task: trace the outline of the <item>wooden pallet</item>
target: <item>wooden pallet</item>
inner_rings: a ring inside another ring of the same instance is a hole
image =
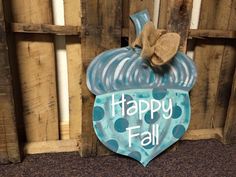
[[[57,152],[79,151],[82,156],[101,155],[110,153],[98,140],[93,132],[91,115],[94,101],[94,97],[87,88],[85,71],[92,59],[101,52],[113,48],[120,47],[123,39],[131,43],[135,37],[133,24],[129,21],[128,16],[140,10],[148,9],[152,18],[154,11],[154,0],[105,0],[101,1],[71,0],[65,0],[65,26],[52,25],[52,11],[49,0],[44,1],[42,5],[39,1],[30,1],[26,4],[16,0],[11,0],[11,7],[8,0],[3,0],[5,9],[11,9],[12,15],[6,14],[4,19],[2,4],[0,4],[1,29],[1,49],[0,54],[4,56],[0,65],[0,98],[5,100],[4,104],[0,103],[0,121],[4,123],[0,127],[0,161],[8,162],[12,153],[16,160],[10,160],[16,162],[20,160],[18,139],[15,123],[18,122],[19,135],[24,143],[23,152],[30,154],[38,153]],[[225,143],[231,143],[236,142],[236,122],[235,118],[236,98],[236,79],[235,62],[236,52],[235,48],[236,26],[234,22],[236,18],[236,0],[223,0],[219,2],[215,0],[202,0],[202,7],[200,16],[199,29],[189,29],[192,6],[192,0],[161,0],[158,27],[159,31],[171,31],[178,32],[181,36],[181,43],[180,50],[186,52],[188,45],[188,40],[192,40],[195,47],[195,55],[194,59],[198,69],[199,77],[197,82],[191,93],[192,115],[190,127],[182,140],[217,139]],[[70,116],[69,124],[59,126],[55,69],[55,59],[53,39],[53,35],[65,35],[68,62],[69,82]],[[7,44],[9,50],[16,48],[17,62],[8,55]],[[21,98],[13,93],[14,88],[20,88]],[[4,41],[5,37],[14,39],[14,43]],[[16,112],[19,107],[23,107],[22,116]],[[6,117],[5,112],[8,108],[10,113]],[[10,79],[16,80],[11,84]],[[11,73],[7,68],[11,68]],[[8,132],[13,132],[9,136]]]

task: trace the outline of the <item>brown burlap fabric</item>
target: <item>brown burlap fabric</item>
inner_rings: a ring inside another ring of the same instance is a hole
[[[180,35],[176,33],[164,33],[158,32],[155,28],[154,24],[151,22],[149,22],[145,24],[145,25],[142,32],[141,33],[132,44],[132,47],[138,46],[142,48],[141,56],[145,59],[149,60],[152,66],[159,66],[164,64],[170,61],[174,56],[178,50],[180,42]]]

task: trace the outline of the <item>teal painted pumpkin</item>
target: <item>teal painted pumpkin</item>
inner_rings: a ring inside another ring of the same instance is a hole
[[[155,157],[181,138],[188,128],[190,121],[191,110],[190,105],[189,92],[195,83],[197,75],[196,68],[192,60],[183,53],[178,52],[170,62],[162,66],[152,68],[149,63],[140,57],[141,49],[139,48],[124,47],[122,48],[109,50],[104,52],[99,55],[92,61],[87,70],[87,85],[91,92],[96,95],[93,112],[93,126],[96,134],[99,139],[106,147],[115,152],[135,159],[140,162],[145,166]],[[149,16],[147,11],[143,11],[131,16],[136,28],[137,35],[140,34],[145,23],[149,22]]]

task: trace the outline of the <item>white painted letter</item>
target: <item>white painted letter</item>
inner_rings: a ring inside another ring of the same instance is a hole
[[[156,145],[160,144],[159,143],[159,124],[156,124]]]
[[[131,130],[133,129],[137,129],[141,127],[139,126],[134,126],[132,127],[126,128],[126,132],[128,129],[129,134],[128,132],[129,136],[128,139],[129,143],[129,147],[131,147],[131,138],[137,136],[141,135],[139,133],[133,134],[131,134]]]
[[[127,110],[127,114],[130,116],[131,116],[137,113],[138,109],[137,106],[137,102],[133,100],[129,101],[128,100],[127,104],[129,108]],[[131,106],[129,107],[129,105],[133,105]]]
[[[172,114],[172,101],[173,100],[169,99],[169,102],[167,106],[168,106],[166,110],[165,107],[165,101],[162,102],[162,108],[165,114],[166,112],[168,115],[167,117],[164,113],[163,116],[166,120],[167,119],[171,118]]]
[[[149,102],[144,100],[139,100],[139,117],[140,121],[142,118],[142,114],[146,113],[149,109],[150,105],[149,107]],[[142,103],[144,103],[146,106],[146,108],[142,109],[143,105]]]
[[[160,101],[153,99],[151,99],[151,119],[153,119],[153,116],[154,112],[158,112],[160,110],[161,106],[161,105]],[[154,109],[154,103],[158,104],[157,105],[156,109],[155,107]]]
[[[150,132],[146,131],[148,132],[144,132],[140,135],[143,136],[147,134],[148,135],[141,140],[141,145],[144,146],[149,145],[152,141],[151,135],[152,136]],[[145,141],[146,141],[146,142],[145,143]]]
[[[122,94],[122,98],[121,101],[115,102],[114,94],[112,94],[112,116],[115,117],[115,105],[123,104],[122,105],[122,116],[126,115],[125,114],[124,104],[126,100],[124,97],[124,94]]]

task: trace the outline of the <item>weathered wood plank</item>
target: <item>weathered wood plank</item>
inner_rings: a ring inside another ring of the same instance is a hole
[[[5,101],[3,102],[1,100],[0,109],[0,163],[8,163],[7,144],[6,142],[5,129],[4,117],[2,111],[4,110],[2,109],[3,103],[8,103],[6,102],[10,100],[8,100],[6,98],[10,96],[8,94],[7,96],[6,90],[8,90],[9,89],[7,85],[7,77],[6,72],[10,73],[8,72],[10,71],[5,71],[7,70],[3,68],[7,67],[10,63],[6,63],[7,57],[7,52],[5,48],[6,48],[6,43],[5,38],[6,38],[5,30],[4,17],[2,1],[0,1],[0,37],[1,41],[0,60],[0,98]],[[3,99],[3,98],[4,97],[6,99]]]
[[[80,148],[79,143],[79,139],[75,140],[75,139],[71,140],[60,140],[37,142],[30,142],[25,144],[24,149],[24,153],[27,154],[32,154],[49,153],[68,152],[80,151],[79,150]]]
[[[170,18],[166,16],[168,16],[168,8],[167,10],[168,6],[168,0],[160,0],[160,5],[159,18],[157,28],[160,29],[167,29],[167,23],[169,22],[166,20]]]
[[[20,23],[11,23],[11,31],[17,33],[26,33],[35,34],[33,33],[40,34],[47,34],[62,35],[73,36],[75,35],[80,37],[81,30],[81,26],[75,25],[69,25],[63,26],[47,24],[40,24]],[[189,32],[188,37],[191,38],[227,38],[232,39],[236,38],[236,31],[234,30],[214,30],[206,29],[208,30],[200,29],[190,29]],[[123,22],[126,20],[123,20],[122,26],[122,37],[128,37],[129,33],[129,30],[127,22]],[[127,16],[126,8],[123,13],[124,13],[124,18],[129,16],[128,14]],[[159,28],[157,29],[160,31],[165,31],[165,29]],[[72,20],[71,16],[68,19]],[[76,18],[80,19],[79,16]],[[69,4],[71,3],[67,3],[65,5]],[[124,1],[127,2],[129,1]],[[79,10],[75,11],[76,12]]]
[[[227,143],[236,143],[236,68],[235,70],[234,77],[231,91],[231,95],[228,108],[227,115],[224,128],[224,142]]]
[[[0,148],[1,153],[0,154],[0,163],[9,162],[20,162],[20,154],[18,140],[15,117],[14,106],[12,91],[12,87],[10,85],[6,87],[5,88],[5,93],[1,92],[0,95],[1,102],[0,105],[0,124],[1,122],[0,131],[0,143],[2,148]],[[4,151],[4,147],[5,149],[5,154]],[[0,74],[2,74],[1,71]]]
[[[168,24],[166,26],[167,32],[174,32],[179,33],[180,37],[181,37],[180,42],[179,50],[183,52],[186,52],[187,41],[188,37],[188,32],[190,25],[191,16],[192,8],[192,0],[168,0],[167,7],[167,14],[163,19],[161,16],[162,20],[166,20],[166,23],[162,22],[161,21],[162,25]],[[177,143],[173,146],[172,147],[173,151],[177,149],[178,143]]]
[[[192,0],[169,0],[168,3],[168,9],[169,15],[166,17],[170,18],[166,20],[168,20],[167,27],[167,31],[170,32],[174,32],[179,33],[181,37],[179,50],[185,52],[186,52],[187,42],[188,35],[188,31],[190,26],[191,15],[192,9]]]
[[[5,21],[2,1],[0,1],[0,47],[1,45],[0,52],[0,107],[0,163],[16,162],[20,162],[20,155],[16,125],[16,117],[13,88],[14,90],[12,79],[13,79],[11,71],[10,59],[8,53],[7,36],[6,37]]]
[[[190,126],[190,129],[198,129],[211,128],[222,127],[226,116],[218,112],[226,112],[223,110],[227,107],[225,104],[223,109],[217,110],[216,109],[216,105],[220,98],[225,103],[229,102],[222,99],[222,96],[227,98],[227,92],[228,88],[223,88],[219,89],[223,92],[220,93],[218,88],[220,82],[220,78],[230,77],[226,82],[228,84],[231,76],[229,74],[232,66],[228,65],[226,59],[225,61],[224,50],[225,40],[220,40],[213,39],[209,40],[198,40],[197,45],[195,49],[195,62],[198,69],[198,80],[191,93],[192,113],[192,118]],[[203,0],[199,23],[199,28],[202,29],[229,30],[229,21],[231,13],[232,7],[232,1],[224,0],[220,1],[214,0]],[[222,71],[222,66],[227,65],[227,72],[225,72],[225,77]],[[217,111],[220,116],[215,116]],[[228,61],[231,63],[233,58]],[[227,89],[224,92],[223,89]],[[216,97],[221,94],[218,98]],[[222,63],[226,62],[225,64]]]
[[[203,39],[212,38],[219,38],[232,39],[236,39],[236,31],[232,30],[213,30],[195,29],[189,29],[188,35],[188,39],[197,38]],[[129,33],[129,29],[127,28],[122,28],[122,37],[128,37]],[[157,29],[158,32],[166,32],[166,29]]]
[[[48,24],[39,24],[21,23],[11,23],[11,31],[15,32],[16,33],[34,33],[47,34],[64,35],[80,35],[80,26],[69,26],[71,25],[64,26]]]
[[[93,130],[92,121],[92,114],[94,97],[91,92],[90,92],[86,86],[86,67],[92,59],[96,54],[98,40],[96,35],[90,36],[92,35],[87,32],[83,33],[82,31],[81,36],[81,52],[83,68],[82,69],[82,82],[81,86],[82,94],[82,119],[81,140],[81,144],[80,155],[83,156],[96,155],[96,142],[97,140]],[[97,5],[97,1],[92,1],[94,2],[82,0],[81,1],[82,19],[81,26],[83,30],[87,30],[90,28],[87,26],[98,26]],[[92,12],[94,13],[89,13]]]
[[[129,3],[130,1],[129,8],[129,15],[131,15],[139,11],[147,9],[149,13],[151,21],[153,18],[154,4],[154,0],[130,0]],[[129,26],[129,44],[130,44],[134,41],[136,37],[134,24],[133,24],[131,20],[130,19]],[[129,18],[127,17],[129,16],[125,17],[123,18]]]
[[[66,41],[67,59],[68,63],[69,97],[69,108],[70,114],[69,129],[70,139],[77,139],[81,136],[82,116],[82,99],[81,97],[82,93],[81,89],[82,71],[81,45],[81,41],[79,35],[78,37],[72,36],[68,36],[66,37]],[[80,0],[65,0],[64,4],[65,8],[65,23],[66,25],[70,25],[81,26],[81,4]]]
[[[58,127],[58,118],[56,86],[55,61],[53,39],[51,35],[34,34],[28,35],[20,34],[16,34],[16,47],[17,59],[19,66],[19,75],[20,75],[23,105],[24,123],[26,134],[26,138],[27,142],[38,141],[56,140],[59,138]],[[13,22],[20,23],[47,24],[52,23],[51,6],[51,2],[48,0],[43,1],[37,0],[33,1],[29,0],[25,0],[23,3],[17,0],[11,0],[13,16]]]
[[[122,28],[127,28],[128,30],[129,26],[129,9],[130,3],[129,5],[129,0],[122,0]]]
[[[236,37],[236,31],[234,30],[213,30],[205,29],[207,30],[201,29],[190,29],[189,32],[189,37],[192,38],[224,38],[235,39]]]
[[[178,1],[172,0],[161,0],[160,5],[160,13],[159,18],[158,29],[167,29],[167,32],[176,32],[180,34],[181,38],[180,46],[179,50],[185,52],[186,52],[187,40],[189,36],[189,30],[191,17],[192,7],[192,0],[185,1],[183,0],[176,0]]]
[[[98,151],[100,153],[105,153],[103,147],[97,139],[94,133],[92,125],[92,111],[93,107],[94,97],[86,87],[86,76],[85,72],[88,65],[92,59],[102,51],[120,46],[121,34],[121,8],[122,4],[121,0],[113,0],[115,1],[105,0],[101,1],[97,0],[93,1],[89,1],[81,0],[82,8],[82,28],[83,30],[81,38],[81,47],[83,67],[82,84],[81,83],[82,91],[82,123],[81,146],[81,156],[96,155]]]
[[[221,128],[217,128],[213,129],[213,128],[211,129],[200,129],[192,130],[188,130],[185,134],[181,139],[182,140],[195,140],[212,139],[219,139],[217,140],[222,141],[223,139],[223,129]]]

